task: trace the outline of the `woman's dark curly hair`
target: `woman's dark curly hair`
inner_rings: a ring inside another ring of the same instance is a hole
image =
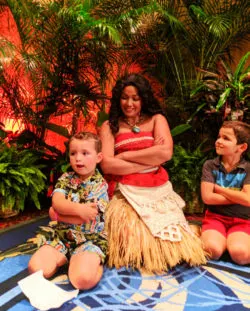
[[[158,101],[155,97],[152,90],[151,86],[149,82],[146,78],[139,74],[130,74],[118,80],[112,91],[111,106],[110,105],[109,119],[110,127],[113,134],[117,133],[119,129],[119,117],[124,116],[120,104],[120,99],[123,91],[125,87],[130,86],[134,86],[138,91],[138,95],[140,96],[142,103],[141,113],[148,116],[152,116],[156,114],[160,114],[165,115]]]

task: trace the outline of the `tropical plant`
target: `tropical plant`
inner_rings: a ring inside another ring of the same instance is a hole
[[[204,206],[201,199],[200,194],[200,186],[202,171],[202,167],[205,161],[208,157],[208,153],[203,151],[202,150],[202,145],[199,145],[194,151],[190,148],[185,148],[178,144],[174,145],[174,153],[172,158],[165,166],[170,176],[170,180],[173,185],[174,190],[183,198],[186,203],[184,211],[187,213],[202,213]]]
[[[102,81],[109,78],[109,71],[113,64],[111,62],[114,58],[114,45],[120,45],[120,38],[118,32],[110,20],[96,16],[98,1],[89,1],[71,0],[66,2],[62,0],[52,1],[40,1],[26,0],[19,2],[12,0],[6,0],[2,7],[4,9],[8,8],[13,16],[21,42],[15,45],[6,38],[1,41],[0,48],[1,55],[8,55],[8,64],[2,64],[3,70],[1,87],[5,98],[2,102],[10,105],[9,111],[17,118],[21,118],[28,129],[32,130],[39,138],[44,139],[47,129],[56,132],[66,137],[78,130],[77,125],[81,119],[87,122],[90,118],[90,111],[94,109],[100,109],[102,102],[105,98],[102,91]],[[67,114],[71,115],[72,122],[66,126],[61,126],[53,122],[53,117],[58,118]],[[24,81],[19,77],[24,77]]]
[[[43,139],[48,129],[66,137],[78,130],[78,123],[83,122],[88,122],[94,110],[101,110],[101,116],[105,109],[105,97],[106,86],[109,81],[114,81],[121,65],[127,62],[126,58],[122,58],[123,50],[122,43],[128,41],[128,34],[132,32],[140,15],[145,11],[150,12],[154,9],[154,5],[150,5],[150,1],[141,1],[137,3],[129,1],[122,2],[118,1],[93,1],[71,0],[42,1],[26,0],[19,2],[12,0],[6,0],[1,6],[3,10],[8,8],[14,19],[21,42],[17,45],[4,37],[0,42],[0,61],[8,58],[8,64],[0,63],[0,67],[3,68],[1,87],[3,91],[4,99],[2,103],[11,105],[11,113],[17,118],[22,118],[27,128],[35,133],[39,138]],[[59,118],[71,114],[72,122],[62,126],[56,124],[55,118]],[[19,77],[25,77],[26,85]],[[13,70],[10,76],[8,69]]]
[[[0,212],[3,213],[6,211],[23,211],[28,200],[34,204],[36,208],[40,209],[41,207],[39,199],[39,194],[46,190],[46,177],[41,170],[41,166],[38,162],[38,157],[32,150],[26,149],[18,149],[15,145],[9,146],[1,140],[0,145],[0,195],[1,201]]]
[[[232,53],[238,49],[242,48],[249,41],[250,35],[250,2],[247,0],[230,0],[220,1],[214,0],[198,1],[155,1],[155,13],[144,14],[144,19],[138,23],[138,28],[131,40],[128,57],[142,68],[146,74],[157,78],[160,82],[166,95],[166,102],[167,110],[174,108],[179,119],[175,118],[170,121],[173,128],[176,124],[185,123],[190,124],[193,118],[202,110],[207,110],[210,103],[195,101],[190,96],[191,91],[199,84],[202,77],[202,70],[214,69],[216,63],[221,59],[227,59],[232,60]]]
[[[243,119],[244,112],[250,108],[250,67],[245,68],[246,62],[250,56],[250,52],[247,52],[240,60],[236,67],[234,73],[232,69],[226,62],[221,60],[217,65],[217,70],[214,72],[202,69],[203,77],[198,86],[191,94],[192,97],[198,101],[207,101],[209,105],[208,113],[217,112],[222,109],[223,113],[223,118],[238,119]]]
[[[0,122],[0,139],[2,139],[6,138],[7,134],[7,133],[4,128],[4,124]]]
[[[94,109],[101,110],[100,119],[106,119],[104,110],[106,96],[103,95],[108,82],[112,84],[116,77],[135,66],[160,82],[163,88],[158,87],[159,94],[167,95],[167,106],[176,108],[180,117],[176,124],[187,123],[207,104],[190,101],[190,93],[198,84],[202,75],[198,68],[206,70],[212,68],[219,58],[230,56],[233,49],[241,47],[249,38],[250,27],[249,0],[206,1],[158,0],[123,1],[113,0],[98,0],[94,1],[70,0],[41,1],[27,0],[6,0],[0,3],[0,8],[8,8],[13,16],[21,41],[18,46],[6,38],[0,38],[0,81],[3,92],[2,109],[8,102],[11,106],[11,113],[18,118],[22,118],[27,128],[43,140],[48,129],[66,137],[77,130],[79,119],[88,122]],[[58,125],[54,119],[65,115],[70,114],[73,120],[66,125]],[[190,127],[186,125],[178,128],[178,133]],[[24,77],[28,84],[20,83],[20,77]],[[10,75],[8,70],[14,73]]]

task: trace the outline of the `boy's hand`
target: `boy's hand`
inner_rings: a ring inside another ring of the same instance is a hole
[[[84,223],[88,223],[95,220],[96,216],[97,216],[98,212],[97,202],[92,203],[90,202],[83,204],[84,206],[80,209],[79,214],[79,216],[82,218]]]
[[[222,189],[224,189],[222,187],[217,184],[215,184],[214,187],[214,192],[220,194]]]

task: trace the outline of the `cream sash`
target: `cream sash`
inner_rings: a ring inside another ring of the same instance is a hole
[[[181,197],[173,190],[171,182],[169,181],[163,185],[155,187],[138,187],[119,183],[118,188],[123,195],[140,216],[141,218],[150,230],[154,237],[158,237],[164,240],[177,241],[181,241],[181,234],[179,226],[183,227],[187,231],[191,232],[182,210],[185,205],[185,203]]]

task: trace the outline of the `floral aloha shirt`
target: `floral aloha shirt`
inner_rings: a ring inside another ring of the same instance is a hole
[[[97,169],[96,169],[95,173],[85,180],[81,180],[78,174],[71,172],[64,173],[58,180],[55,186],[53,193],[58,192],[62,193],[73,202],[84,203],[97,201],[97,206],[99,212],[94,221],[93,221],[79,225],[70,224],[62,222],[51,222],[48,227],[43,228],[44,244],[49,244],[68,257],[78,252],[85,251],[96,252],[101,258],[103,263],[105,259],[107,250],[107,237],[104,228],[104,213],[109,201],[107,192],[108,186],[105,180]]]
[[[80,178],[75,172],[68,172],[63,174],[58,180],[55,186],[53,193],[60,192],[64,194],[67,199],[71,199],[71,201],[81,203],[94,202],[96,199],[98,203],[97,205],[99,213],[94,221],[87,224],[81,224],[81,231],[85,233],[101,233],[104,229],[104,213],[109,201],[107,192],[108,186],[106,182],[98,170],[96,168],[95,174],[83,181]],[[79,225],[71,225],[74,229],[75,227],[79,228]]]

